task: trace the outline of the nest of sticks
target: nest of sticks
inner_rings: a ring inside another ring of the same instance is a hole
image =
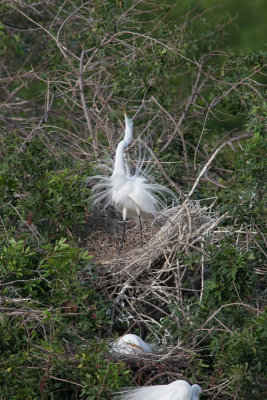
[[[139,243],[140,239],[139,226],[138,222],[130,221],[130,227],[126,229],[127,241],[123,248],[123,253],[118,255],[119,241],[121,237],[119,230],[115,231],[116,224],[112,223],[110,232],[106,230],[107,220],[104,231],[104,239],[99,229],[99,235],[96,240],[100,243],[91,243],[97,251],[96,259],[101,263],[98,268],[98,277],[97,286],[105,296],[114,302],[114,318],[132,319],[137,323],[141,322],[152,332],[152,325],[157,326],[159,319],[169,314],[169,304],[173,302],[182,304],[184,296],[196,296],[200,299],[202,295],[204,276],[204,269],[202,264],[207,256],[203,249],[202,243],[205,236],[210,235],[221,219],[216,216],[210,207],[203,206],[201,202],[188,200],[181,205],[166,209],[158,215],[152,225],[146,227],[144,232],[145,242],[141,249]],[[199,254],[201,261],[193,267],[186,264],[183,257],[193,252]],[[105,247],[105,255],[101,257],[101,245],[104,241]],[[110,233],[111,237],[108,252],[107,250],[107,237]]]
[[[144,384],[149,385],[154,383],[159,384],[166,384],[178,379],[183,379],[183,371],[186,369],[190,369],[190,363],[191,353],[187,350],[179,346],[173,347],[168,346],[160,349],[154,353],[134,353],[126,355],[116,354],[111,354],[111,359],[114,361],[118,360],[122,361],[126,364],[127,368],[131,370],[131,376],[134,382],[138,385],[142,385]]]

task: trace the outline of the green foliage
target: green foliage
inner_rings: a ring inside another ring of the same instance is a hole
[[[3,295],[15,298],[26,298],[34,308],[39,303],[48,309],[51,307],[61,307],[63,311],[69,309],[68,302],[72,302],[73,296],[77,299],[73,306],[76,310],[80,306],[87,319],[90,316],[92,328],[88,321],[87,330],[94,329],[98,318],[104,319],[105,313],[95,312],[98,308],[96,303],[97,299],[101,301],[94,292],[93,287],[89,282],[81,282],[82,272],[89,271],[92,282],[94,279],[93,271],[90,261],[92,257],[78,248],[68,245],[65,239],[61,239],[54,245],[48,244],[43,247],[42,251],[26,246],[22,240],[17,241],[12,238],[8,245],[3,246],[0,263],[2,274]],[[9,283],[14,281],[16,282],[16,289]]]
[[[226,303],[233,302],[239,302],[241,298],[244,302],[248,301],[255,287],[257,277],[254,272],[252,262],[255,257],[253,253],[239,250],[234,246],[233,247],[232,240],[226,239],[221,241],[220,245],[220,249],[214,248],[212,250],[216,252],[215,256],[210,250],[211,260],[207,267],[210,272],[208,279],[205,282],[205,290],[203,300],[203,305],[208,309],[212,309]]]
[[[80,391],[88,397],[102,393],[103,399],[108,397],[111,391],[128,382],[125,368],[122,363],[116,364],[107,361],[106,356],[107,349],[105,343],[99,344],[92,340],[93,334],[108,326],[108,311],[110,307],[95,291],[93,285],[95,274],[90,256],[79,248],[70,246],[65,239],[61,239],[54,245],[49,244],[38,250],[24,245],[22,240],[11,239],[8,246],[3,246],[0,261],[2,293],[2,306],[7,312],[1,316],[0,329],[1,343],[1,383],[3,387],[2,395],[8,399],[41,398],[74,398]],[[63,393],[70,393],[68,397]],[[89,278],[84,279],[83,274]]]
[[[106,348],[102,343],[102,346],[92,340],[86,349],[80,350],[73,347],[71,355],[63,344],[54,337],[48,339],[53,339],[52,343],[48,341],[36,342],[30,336],[30,343],[21,348],[15,355],[5,359],[4,366],[1,371],[1,383],[4,384],[2,394],[3,398],[8,398],[13,400],[32,399],[74,399],[80,396],[85,399],[96,399],[98,395],[102,399],[109,399],[112,392],[121,385],[129,383],[129,379],[123,363],[119,363],[107,362]]]
[[[89,205],[88,201],[89,191],[86,185],[86,178],[91,168],[75,162],[59,150],[52,152],[45,142],[36,137],[25,145],[21,152],[22,141],[15,134],[2,139],[2,149],[3,161],[0,168],[1,218],[4,229],[0,242],[1,252],[0,260],[2,307],[4,313],[0,314],[1,362],[0,376],[3,399],[75,398],[82,393],[84,398],[93,398],[101,394],[102,398],[109,398],[111,392],[129,381],[123,364],[110,362],[107,358],[107,347],[105,343],[98,343],[92,338],[102,329],[104,336],[109,324],[110,305],[93,289],[96,275],[91,259],[87,252],[68,242],[66,237],[71,237],[72,241],[83,232],[82,227],[86,220],[85,215]]]
[[[83,388],[81,394],[85,399],[96,399],[101,393],[101,399],[110,399],[111,392],[118,389],[123,384],[129,384],[130,380],[128,376],[129,372],[125,370],[125,365],[121,362],[116,363],[108,362],[103,356],[103,352],[99,351],[99,346],[88,350],[87,353],[83,353],[80,361],[79,368],[83,368],[85,364],[91,366],[89,373],[83,375]]]
[[[212,332],[210,345],[211,353],[214,357],[214,369],[222,372],[221,379],[223,380],[231,377],[231,383],[228,390],[234,392],[235,388],[240,385],[242,388],[242,398],[247,399],[253,399],[257,391],[257,384],[254,377],[258,377],[259,380],[263,379],[266,371],[266,324],[267,320],[265,311],[260,315],[255,317],[251,317],[251,313],[246,312],[246,317],[241,327],[232,331],[219,334]],[[235,311],[233,306],[231,312]]]
[[[63,235],[72,235],[81,230],[86,221],[85,213],[89,206],[88,199],[90,193],[86,181],[90,168],[78,163],[74,164],[72,160],[64,155],[60,158],[53,156],[42,140],[36,139],[26,144],[24,151],[16,152],[19,147],[13,137],[8,137],[3,144],[3,152],[5,159],[0,168],[0,197],[4,206],[0,211],[5,222],[14,217],[19,227],[23,230],[26,224],[31,228],[32,223],[37,227],[39,235],[49,235],[53,238],[59,238]]]
[[[248,224],[252,224],[261,226],[264,222],[266,198],[266,182],[265,178],[267,167],[266,155],[267,145],[265,138],[259,133],[259,127],[253,117],[251,124],[251,129],[256,129],[258,130],[242,152],[238,154],[235,160],[235,168],[232,181],[225,191],[220,194],[221,208],[223,212],[227,211],[233,220],[237,219]],[[257,122],[259,125],[259,121],[257,118]]]

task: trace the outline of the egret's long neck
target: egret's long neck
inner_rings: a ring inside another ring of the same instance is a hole
[[[114,166],[113,175],[118,174],[125,174],[124,166],[124,162],[123,158],[124,150],[131,142],[132,140],[133,122],[126,115],[125,118],[125,132],[124,139],[118,144],[116,152]]]

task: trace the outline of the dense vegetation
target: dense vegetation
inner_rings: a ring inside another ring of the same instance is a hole
[[[172,344],[182,341],[192,347],[190,366],[182,371],[180,377],[202,385],[204,399],[262,399],[266,388],[266,312],[264,308],[266,251],[265,226],[266,199],[265,180],[267,144],[263,134],[267,108],[264,102],[265,54],[262,50],[243,55],[222,49],[230,18],[223,13],[212,18],[213,9],[200,10],[196,7],[185,14],[165,3],[136,1],[99,0],[86,2],[75,1],[19,2],[10,0],[1,3],[0,42],[1,63],[0,172],[0,284],[1,292],[0,315],[0,400],[27,399],[108,399],[120,387],[146,383],[146,376],[135,383],[127,364],[111,358],[108,350],[113,302],[97,289],[98,265],[94,260],[98,250],[88,251],[92,230],[93,207],[90,203],[90,189],[86,183],[100,161],[112,155],[122,132],[122,104],[134,118],[136,131],[144,141],[148,151],[159,167],[152,170],[156,179],[177,191],[182,201],[188,196],[212,205],[219,219],[222,215],[220,241],[205,238],[202,249],[207,256],[204,263],[202,255],[194,248],[191,253],[176,255],[193,271],[205,267],[203,296],[184,296],[184,303],[172,302],[166,316],[159,321],[158,335],[167,330]],[[113,326],[113,336],[129,329],[125,321]],[[140,334],[139,327],[133,326],[132,332]],[[182,324],[177,330],[177,318]]]

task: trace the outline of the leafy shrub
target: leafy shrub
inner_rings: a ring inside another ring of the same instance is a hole
[[[1,200],[4,205],[0,211],[4,220],[7,224],[13,218],[13,226],[15,221],[20,230],[27,231],[31,237],[36,226],[38,238],[49,235],[55,239],[59,238],[63,235],[73,236],[77,232],[82,232],[82,226],[86,221],[85,214],[89,206],[88,199],[90,191],[85,183],[91,167],[78,163],[74,164],[72,159],[63,154],[56,157],[46,146],[44,141],[37,138],[27,144],[24,150],[19,152],[19,143],[15,137],[8,137],[3,146],[3,153],[5,159],[0,168],[0,192]]]
[[[3,246],[0,261],[2,293],[2,309],[6,311],[1,317],[0,327],[1,345],[1,367],[0,372],[3,398],[15,399],[60,398],[76,398],[78,392],[89,398],[100,393],[103,399],[122,384],[126,384],[128,380],[125,368],[122,363],[111,363],[108,359],[106,342],[99,343],[92,337],[101,330],[106,331],[109,324],[109,304],[95,292],[93,285],[95,274],[90,256],[78,248],[68,245],[63,238],[54,245],[49,244],[38,250],[24,245],[22,240],[11,239],[8,245]]]
[[[267,144],[265,139],[261,132],[262,126],[259,126],[259,118],[257,119],[258,125],[253,117],[252,120],[257,130],[253,137],[245,147],[243,151],[237,154],[235,158],[234,171],[231,181],[226,190],[219,193],[219,200],[221,203],[221,212],[228,212],[232,221],[238,218],[238,222],[243,223],[261,226],[264,222],[265,216],[266,190],[266,181],[265,176],[267,168],[267,162],[266,158]]]

